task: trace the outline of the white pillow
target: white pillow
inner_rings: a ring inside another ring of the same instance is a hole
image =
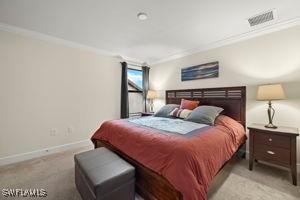
[[[185,109],[175,108],[170,114],[170,116],[184,119],[186,118],[191,114],[192,110]]]

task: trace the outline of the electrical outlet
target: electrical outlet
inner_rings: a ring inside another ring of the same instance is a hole
[[[67,135],[69,135],[73,133],[73,127],[69,126],[67,129]]]
[[[57,134],[57,130],[54,128],[53,127],[50,131],[50,136],[56,136]]]

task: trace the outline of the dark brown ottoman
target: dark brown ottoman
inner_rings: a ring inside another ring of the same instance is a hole
[[[106,148],[102,147],[97,149],[85,152],[75,155],[74,159],[75,161],[75,180],[76,186],[83,200],[134,200],[135,196],[135,168],[114,153]]]

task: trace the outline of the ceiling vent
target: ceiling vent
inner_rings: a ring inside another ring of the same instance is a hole
[[[274,20],[274,14],[273,10],[271,10],[255,16],[248,19],[248,21],[251,27],[254,26],[264,23],[269,21]]]

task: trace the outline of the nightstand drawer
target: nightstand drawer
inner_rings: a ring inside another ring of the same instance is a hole
[[[259,160],[262,160],[275,163],[276,164],[290,165],[290,150],[282,148],[271,146],[259,144],[255,144],[254,153],[254,157]]]
[[[264,133],[254,134],[254,139],[255,143],[256,143],[273,146],[275,147],[279,147],[283,148],[290,149],[290,137],[283,136],[272,134]]]

